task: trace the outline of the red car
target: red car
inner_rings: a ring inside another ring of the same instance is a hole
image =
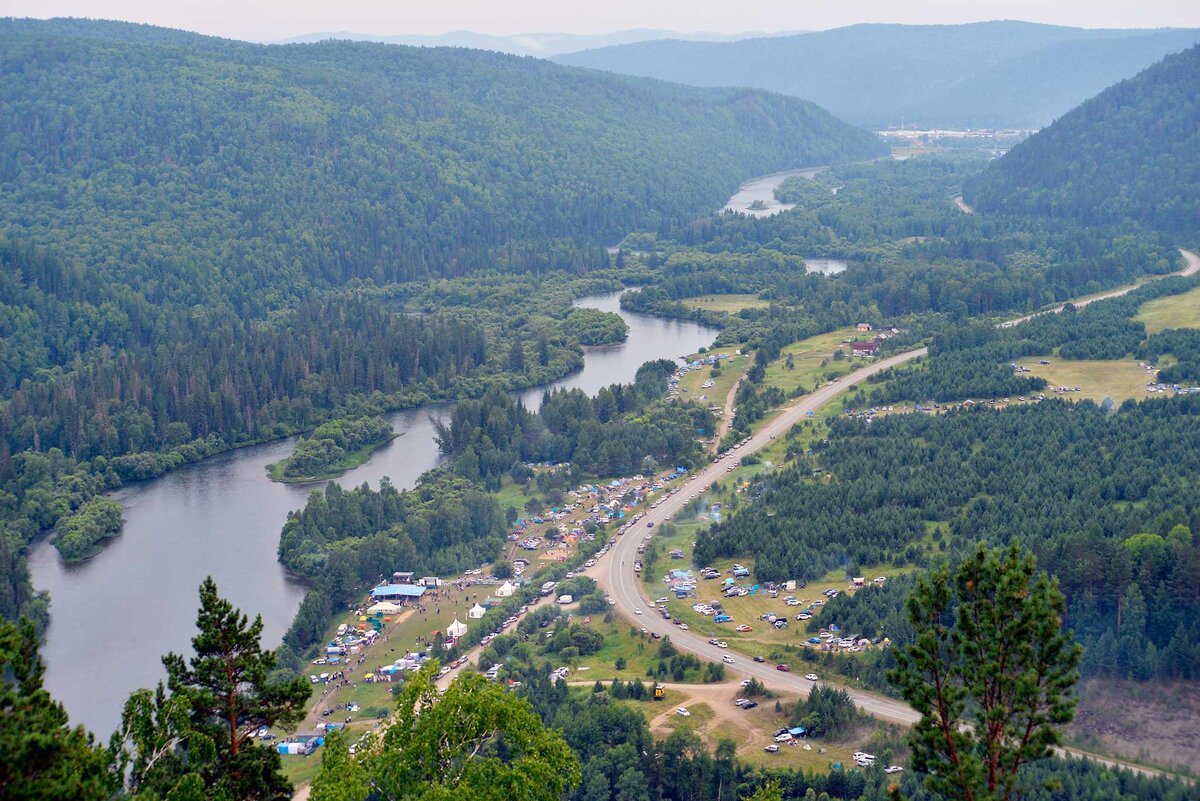
[[[786,664],[779,664],[776,668],[777,670],[785,672],[790,672],[790,667]]]

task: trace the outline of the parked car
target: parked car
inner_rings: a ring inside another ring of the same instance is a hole
[[[901,766],[896,765],[892,765],[885,768],[885,773],[890,774],[898,773],[903,771],[905,769]]]
[[[691,716],[689,710],[685,707],[680,707],[677,710],[677,714],[680,716],[687,717]]]
[[[764,751],[771,753],[778,753],[779,749],[779,745],[773,743],[764,747]]]
[[[754,656],[752,660],[758,663],[763,663],[765,662],[765,658],[761,656]]]
[[[809,673],[805,675],[805,679],[812,681],[818,681],[818,675],[814,673]]]
[[[775,668],[779,671],[786,672],[790,672],[790,667],[786,664],[778,664]]]

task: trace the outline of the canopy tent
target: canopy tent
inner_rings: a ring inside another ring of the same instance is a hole
[[[477,603],[467,612],[469,619],[479,619],[483,617],[486,612],[485,608]]]
[[[395,614],[402,611],[403,607],[397,604],[385,601],[381,601],[368,608],[368,613],[373,614]]]
[[[447,628],[447,634],[453,638],[458,638],[464,636],[469,628],[466,625],[459,621],[456,616],[453,623]]]

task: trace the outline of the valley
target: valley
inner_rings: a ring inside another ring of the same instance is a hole
[[[1200,766],[1192,756],[1200,665],[1200,230],[1195,212],[1200,49],[1195,28],[1082,29],[1016,21],[920,25],[866,24],[776,36],[664,42],[645,29],[604,37],[451,35],[407,37],[317,35],[271,45],[117,20],[0,18],[0,439],[0,740],[0,797],[94,801],[515,799],[534,801],[860,801],[1024,798],[1030,801],[1190,801]]]

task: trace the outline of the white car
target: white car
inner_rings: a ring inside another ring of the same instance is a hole
[[[723,655],[722,661],[727,664],[734,664],[735,661],[733,657],[729,655]]]
[[[677,714],[680,716],[687,717],[691,716],[689,710],[685,707],[680,707],[677,710]]]
[[[891,765],[885,769],[885,773],[890,774],[898,773],[903,771],[905,769],[901,766],[895,765]]]
[[[805,679],[816,682],[818,679],[818,675],[814,673],[809,673],[805,675]]]
[[[634,613],[636,615],[642,615],[642,610],[639,608],[635,608]]]
[[[777,744],[772,743],[764,747],[764,751],[771,753],[778,753],[780,749]]]
[[[716,647],[724,649],[729,647],[727,643],[723,641],[719,641],[716,643]]]

